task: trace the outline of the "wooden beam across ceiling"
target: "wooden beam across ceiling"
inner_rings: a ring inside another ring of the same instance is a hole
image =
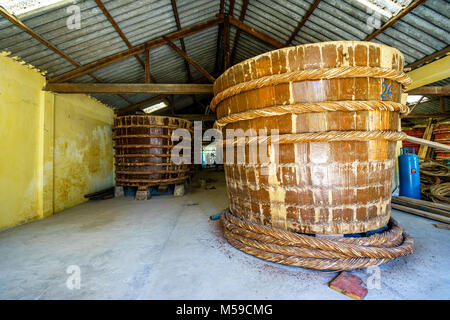
[[[450,119],[450,112],[445,112],[447,113],[432,113],[414,114],[409,114],[404,118],[436,118],[449,117]]]
[[[45,46],[66,60],[73,65],[77,67],[81,67],[81,64],[80,64],[65,53],[32,29],[23,23],[16,17],[8,12],[0,6],[0,15],[22,30],[27,33],[35,39],[42,43]],[[91,73],[87,72],[87,74],[96,81],[101,83],[103,81]],[[124,96],[119,95],[122,99],[129,103],[133,103],[129,99]]]
[[[179,31],[183,28],[181,28],[181,23],[180,21],[176,3],[176,0],[171,0],[171,4],[177,28],[178,32]],[[191,82],[192,82],[192,77],[189,66],[189,64],[185,59],[185,67],[187,75],[188,81]],[[182,51],[187,54],[187,53],[184,40],[183,38],[180,39],[181,49]]]
[[[301,29],[307,21],[313,12],[317,7],[319,4],[321,0],[315,0],[315,1],[308,10],[299,22],[297,26],[287,41],[286,40],[285,46],[289,46]]]
[[[370,41],[388,28],[407,14],[420,5],[424,4],[427,0],[414,0],[414,1],[401,11],[390,19],[378,29],[376,30],[365,38],[364,41]]]
[[[182,30],[173,32],[164,36],[162,36],[134,47],[108,56],[79,67],[74,70],[64,73],[49,80],[49,82],[64,82],[81,76],[127,58],[143,52],[146,50],[152,49],[163,45],[167,43],[165,38],[174,41],[196,33],[219,24],[223,22],[223,18],[214,18],[189,27],[183,28]]]
[[[407,92],[409,96],[410,95],[431,95],[446,96],[450,96],[450,85],[445,85],[447,86],[424,86],[417,88],[411,90]]]
[[[241,30],[239,29],[237,29],[235,33],[235,35],[232,49],[230,58],[230,62],[232,63],[235,57],[236,52],[238,43],[240,36]],[[244,20],[248,5],[249,0],[244,0],[242,5],[239,21],[243,22]]]
[[[155,83],[148,84],[136,83],[132,84],[128,83],[48,83],[44,88],[45,91],[50,91],[58,93],[69,93],[73,94],[82,93],[88,94],[101,93],[141,94],[139,93],[156,94],[198,94],[213,93],[213,84],[153,84]]]
[[[208,73],[206,69],[205,69],[189,56],[182,50],[167,38],[165,38],[167,44],[175,51],[180,55],[189,63],[193,66],[207,78],[212,82],[216,81],[215,80],[215,79],[212,75]]]

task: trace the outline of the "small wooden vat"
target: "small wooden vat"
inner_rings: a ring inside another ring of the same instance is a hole
[[[171,117],[144,115],[133,115],[131,116],[121,116],[116,118],[114,122],[115,158],[115,173],[117,186],[130,186],[139,187],[143,189],[148,186],[176,184],[182,183],[188,178],[188,174],[190,169],[188,164],[183,164],[177,165],[171,162],[171,152],[173,147],[178,143],[171,140],[172,132],[180,127],[192,131],[192,122],[182,119]]]
[[[410,80],[403,72],[404,58],[397,49],[371,42],[339,41],[289,47],[259,55],[233,66],[218,78],[214,84],[215,96],[210,106],[217,112],[217,125],[222,128],[225,137],[225,129],[254,129],[259,136],[259,129],[278,129],[280,138],[287,140],[278,146],[278,164],[251,163],[249,159],[249,147],[245,147],[246,158],[244,164],[232,163],[224,164],[231,212],[240,218],[296,232],[324,234],[360,233],[385,226],[389,219],[392,182],[395,167],[396,141],[403,139],[399,127],[399,113],[407,111],[407,107],[399,103],[403,86],[409,85]],[[267,146],[269,153],[277,150]]]

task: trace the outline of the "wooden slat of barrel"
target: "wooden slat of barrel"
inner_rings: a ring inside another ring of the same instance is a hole
[[[182,119],[170,117],[143,115],[128,116],[116,117],[114,125],[116,185],[126,186],[147,187],[147,186],[180,183],[188,178],[187,173],[190,170],[187,164],[176,165],[171,162],[171,151],[174,145],[171,139],[172,132],[178,128],[183,128],[192,131],[192,122]]]
[[[279,146],[279,165],[266,166],[259,164],[225,164],[225,171],[231,211],[238,217],[296,232],[334,234],[362,232],[379,228],[389,221],[392,180],[395,161],[395,141],[377,139],[366,141],[332,141],[284,144]],[[376,43],[350,41],[340,41],[290,47],[270,52],[247,60],[228,69],[214,84],[215,95],[237,84],[270,75],[299,70],[356,66],[385,68],[403,71],[403,55],[396,49]],[[287,105],[297,103],[329,101],[391,101],[400,102],[401,86],[397,81],[371,77],[310,80],[268,86],[240,93],[222,101],[215,107],[218,119],[235,113],[277,105]],[[231,129],[278,129],[280,134],[330,131],[379,130],[398,131],[399,112],[383,111],[364,111],[352,112],[334,111],[283,115],[239,121],[226,125],[222,130]],[[382,99],[382,82],[391,85],[392,96]]]

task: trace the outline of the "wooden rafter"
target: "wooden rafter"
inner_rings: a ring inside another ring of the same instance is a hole
[[[221,50],[220,51],[221,45],[221,41],[223,30],[223,24],[220,24],[218,28],[217,42],[216,45],[216,53],[215,62],[214,73],[215,75],[218,71],[219,73],[219,64],[220,58],[219,58]],[[221,0],[220,2],[219,15],[223,14],[224,12],[224,0]]]
[[[229,20],[230,24],[251,35],[256,38],[260,39],[262,41],[271,45],[276,48],[280,48],[285,47],[283,43],[273,38],[265,33],[258,30],[230,16],[229,15]],[[218,14],[217,17],[223,19],[226,17],[222,14]]]
[[[409,114],[404,118],[450,118],[450,112],[446,112],[444,113],[433,113],[415,114]]]
[[[145,72],[145,83],[150,83],[151,76],[150,75],[150,63],[149,50],[145,50],[144,54],[145,58],[144,68]]]
[[[177,28],[178,32],[179,31],[183,28],[181,28],[181,23],[180,21],[176,3],[176,0],[171,0],[171,3],[174,16]],[[192,82],[192,77],[189,66],[189,64],[185,59],[185,67],[189,83],[190,82]],[[180,39],[181,49],[182,51],[187,54],[187,53],[184,40],[183,38]]]
[[[212,75],[207,72],[207,70],[202,67],[194,60],[177,46],[171,41],[167,38],[165,39],[166,43],[180,55],[190,64],[194,67],[212,82],[216,81],[215,80],[215,79]]]
[[[232,49],[230,58],[231,64],[234,60],[235,56],[239,39],[240,37],[241,30],[239,29],[237,29],[235,33],[235,35]],[[239,21],[243,22],[244,20],[248,5],[249,0],[244,0],[242,5]]]
[[[133,46],[132,45],[115,20],[104,5],[101,0],[95,0],[95,1],[97,5],[102,11],[105,16],[119,35],[121,38],[125,43],[130,50]],[[135,57],[139,64],[145,69],[145,63],[136,53]],[[157,82],[155,78],[149,73],[150,78],[153,82]]]
[[[315,0],[315,1],[308,10],[299,22],[297,26],[287,41],[286,40],[285,46],[289,46],[301,29],[307,21],[313,12],[317,7],[319,4],[321,0]]]
[[[227,70],[230,66],[230,25],[229,20],[230,16],[229,15],[225,15],[224,22],[224,70]]]
[[[234,9],[235,5],[235,0],[230,0],[229,8],[228,11],[228,15],[233,16]]]
[[[434,53],[416,61],[406,66],[405,69],[414,69],[424,64],[446,55],[450,52],[450,46],[447,46],[447,47]]]
[[[65,53],[32,29],[23,23],[16,17],[8,12],[0,6],[0,15],[2,16],[13,24],[21,29],[40,42],[48,48],[56,53],[64,59],[71,63],[73,66],[81,67],[81,65]],[[94,75],[90,73],[86,73],[91,77],[98,82],[104,82]],[[133,103],[129,99],[124,96],[119,95],[122,99],[129,103]]]
[[[221,18],[214,18],[183,29],[182,30],[173,32],[162,37],[157,38],[134,47],[108,56],[79,67],[74,70],[64,73],[49,80],[49,82],[64,82],[81,76],[127,58],[143,52],[163,45],[167,43],[165,38],[174,41],[196,33],[222,23],[223,19]]]
[[[370,41],[388,28],[392,26],[392,25],[421,4],[423,4],[428,0],[414,0],[412,3],[402,10],[395,16],[390,19],[378,29],[376,30],[371,34],[367,36],[364,40],[366,41]]]
[[[155,83],[148,84],[136,83],[132,84],[128,83],[48,83],[43,90],[59,93],[68,93],[72,94],[83,93],[89,94],[90,93],[110,93],[133,94],[149,93],[152,94],[196,94],[213,93],[213,88],[212,84],[153,84]]]
[[[445,85],[447,86],[424,86],[407,91],[408,94],[413,95],[431,95],[446,96],[450,96],[450,85]]]

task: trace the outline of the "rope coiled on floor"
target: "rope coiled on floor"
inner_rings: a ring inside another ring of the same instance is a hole
[[[399,223],[391,217],[386,231],[362,238],[346,237],[331,239],[317,238],[313,236],[288,231],[244,220],[233,215],[227,208],[222,212],[221,217],[225,238],[231,245],[244,252],[264,260],[285,265],[324,270],[345,270],[361,268],[383,264],[399,257],[408,255],[413,252],[413,239],[405,233]]]

